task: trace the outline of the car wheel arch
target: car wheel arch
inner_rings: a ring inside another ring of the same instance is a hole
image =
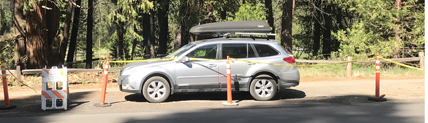
[[[266,74],[264,75],[269,75],[271,77],[275,80],[276,84],[279,84],[279,77],[272,72],[268,71],[261,71],[257,72],[251,76],[251,80],[250,78],[247,86],[249,90],[250,88],[251,83],[257,76],[261,75]]]
[[[171,93],[172,94],[173,94],[174,90],[171,77],[166,74],[162,72],[155,72],[153,73],[152,73],[148,75],[145,77],[144,78],[140,84],[140,90],[139,88],[140,92],[141,92],[143,88],[145,82],[152,77],[157,76],[159,76],[165,79],[165,81],[166,79],[170,87]]]

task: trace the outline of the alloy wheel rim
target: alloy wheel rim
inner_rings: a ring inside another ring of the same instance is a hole
[[[272,95],[273,91],[273,85],[271,81],[266,79],[261,79],[257,81],[254,88],[255,89],[255,93],[260,97],[268,97]]]
[[[149,85],[147,91],[150,97],[154,99],[159,99],[165,96],[166,92],[166,90],[165,86],[162,82],[158,81],[152,81]]]

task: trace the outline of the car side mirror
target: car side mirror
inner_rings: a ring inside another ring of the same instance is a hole
[[[185,56],[183,56],[180,61],[183,63],[185,63],[189,62],[189,57]]]

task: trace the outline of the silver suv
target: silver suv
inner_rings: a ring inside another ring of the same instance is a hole
[[[232,84],[232,90],[249,92],[256,100],[269,100],[273,98],[276,93],[284,89],[298,85],[300,77],[299,72],[293,64],[295,64],[294,57],[286,52],[277,41],[267,39],[247,38],[214,38],[193,42],[184,46],[167,56],[156,61],[132,63],[125,66],[121,69],[118,83],[120,91],[135,93],[142,93],[149,102],[163,102],[172,94],[182,92],[211,92],[226,91],[226,59],[227,55],[238,60],[234,60],[231,64]],[[214,59],[212,60],[192,60],[192,58]],[[164,59],[172,59],[165,62]],[[270,64],[275,62],[277,65]]]

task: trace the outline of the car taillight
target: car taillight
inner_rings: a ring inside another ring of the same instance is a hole
[[[291,56],[289,57],[284,58],[282,59],[288,63],[295,63],[295,58]]]

